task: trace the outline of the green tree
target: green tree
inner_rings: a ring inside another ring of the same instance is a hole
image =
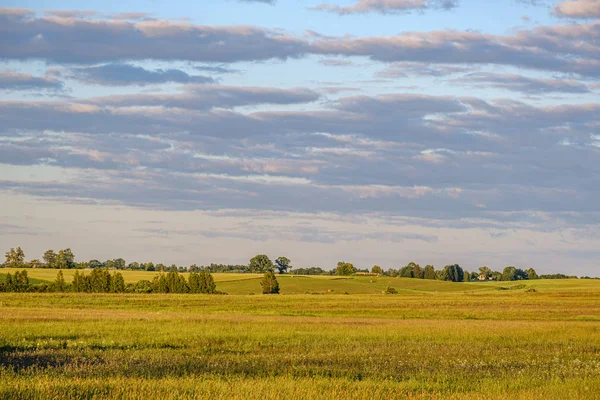
[[[165,274],[161,272],[157,275],[154,278],[152,282],[152,291],[155,293],[167,293],[168,289]]]
[[[14,281],[15,279],[15,284],[21,286],[25,286],[29,285],[29,282],[28,273],[26,270],[22,270],[19,274],[19,272],[15,272],[15,276]]]
[[[424,279],[432,280],[436,279],[436,273],[435,269],[432,265],[428,265],[425,267],[424,274]]]
[[[462,268],[457,264],[453,264],[455,265],[449,265],[444,268],[445,274],[445,280],[455,282],[463,282],[464,280],[464,272]]]
[[[250,260],[249,265],[249,272],[254,273],[260,273],[271,272],[274,270],[274,266],[272,262],[267,255],[257,255]]]
[[[409,264],[401,268],[399,272],[399,276],[405,278],[414,278],[423,279],[424,275],[424,270],[417,264],[413,262],[410,262]]]
[[[23,250],[19,247],[15,248],[17,249],[11,248],[10,251],[5,253],[5,261],[4,266],[8,268],[22,268],[26,265],[24,261],[25,257]]]
[[[532,268],[530,268],[526,270],[526,273],[528,277],[527,279],[531,280],[535,280],[539,279],[539,277],[535,270]]]
[[[89,267],[93,269],[100,268],[104,267],[103,266],[103,263],[99,261],[94,259],[89,261]]]
[[[200,274],[197,272],[191,272],[188,277],[188,284],[190,292],[191,293],[201,293],[201,291]]]
[[[383,274],[383,271],[381,267],[377,265],[374,265],[371,270],[371,273],[375,274],[379,274],[379,275]]]
[[[134,262],[128,264],[127,267],[130,270],[140,270],[140,265],[139,263],[134,261]]]
[[[75,268],[76,264],[74,260],[74,256],[70,248],[66,248],[68,249],[60,250],[56,258],[56,266],[57,268],[66,269],[70,269]]]
[[[54,284],[56,291],[60,292],[64,292],[66,288],[66,284],[62,270],[59,270],[59,271],[56,277]]]
[[[167,293],[188,293],[189,291],[185,278],[176,271],[171,270],[166,277]]]
[[[80,271],[75,271],[73,278],[72,287],[73,287],[73,291],[78,292],[82,292],[86,291],[85,288],[85,279],[84,274],[79,272]]]
[[[264,276],[260,282],[262,288],[263,294],[279,294],[279,285],[274,273],[269,271],[264,274]]]
[[[504,281],[512,281],[517,280],[517,271],[516,267],[512,266],[505,267],[502,273],[502,277],[501,280]]]
[[[292,269],[292,266],[290,265],[291,261],[286,257],[278,257],[275,261],[279,274],[283,274],[288,272],[288,269]]]
[[[213,277],[211,273],[210,272],[205,270],[200,273],[201,291],[201,293],[209,294],[213,294],[216,293],[216,285]]]
[[[116,272],[112,275],[111,280],[111,287],[110,291],[113,293],[121,293],[125,292],[125,281],[123,276],[120,272]]]
[[[105,269],[94,269],[91,273],[89,278],[90,280],[91,292],[96,293],[109,293],[111,289],[111,277],[109,272]]]
[[[412,273],[413,277],[419,279],[423,279],[424,272],[422,268],[418,265],[420,264],[412,263],[410,263],[409,266],[412,266]]]
[[[55,250],[47,250],[43,255],[43,259],[45,263],[45,267],[48,268],[57,268],[56,264],[57,258],[57,254],[53,251]]]
[[[341,261],[337,263],[336,274],[340,276],[348,276],[352,275],[356,273],[356,269],[353,265],[352,263],[348,263],[343,261]]]

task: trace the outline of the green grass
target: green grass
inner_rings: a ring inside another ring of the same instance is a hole
[[[600,391],[600,292],[547,292],[497,291],[493,283],[485,292],[414,292],[396,295],[371,294],[355,295],[232,295],[50,294],[0,293],[0,398],[313,398],[317,399],[440,398],[504,399],[508,398],[595,399]],[[290,278],[289,285],[305,285],[299,281],[369,285],[369,279],[347,280]]]

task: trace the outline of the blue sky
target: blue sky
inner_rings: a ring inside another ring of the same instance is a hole
[[[0,10],[0,181],[0,248],[22,246],[29,258],[39,258],[46,249],[71,247],[79,260],[112,258],[182,264],[243,263],[257,253],[289,256],[297,267],[318,266],[328,269],[341,259],[366,267],[397,268],[411,261],[437,266],[459,263],[471,271],[484,264],[499,270],[509,264],[546,272],[563,271],[597,275],[600,243],[600,166],[600,0],[539,1],[401,0],[230,1],[103,2],[45,1],[7,1]]]

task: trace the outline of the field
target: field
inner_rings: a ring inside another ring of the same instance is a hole
[[[460,283],[365,277],[338,280],[333,277],[280,278],[283,296],[248,295],[259,290],[257,276],[216,274],[217,288],[231,295],[53,294],[0,293],[0,398],[253,398],[370,399],[374,398],[559,399],[596,399],[600,390],[600,281],[531,281],[516,290],[505,290],[520,283]],[[400,290],[398,295],[384,295],[380,292],[388,285]],[[30,270],[30,277],[53,281],[55,270],[47,277]],[[534,287],[538,292],[524,292]]]
[[[309,292],[315,294],[381,294],[388,286],[393,287],[401,293],[407,294],[414,293],[477,293],[489,291],[496,292],[502,288],[520,291],[534,289],[545,292],[573,292],[600,291],[600,280],[539,280],[522,282],[479,282],[457,283],[415,279],[360,276],[347,277],[329,276],[287,276],[278,276],[282,294],[305,294]],[[260,281],[262,275],[254,274],[214,273],[213,276],[219,290],[230,294],[241,295],[257,294],[261,292]],[[52,269],[27,269],[28,275],[32,283],[49,283],[55,280],[58,270]],[[134,283],[140,280],[147,280],[151,281],[159,272],[131,271],[121,271],[126,283]],[[13,274],[22,269],[0,268],[0,283],[7,272]],[[70,283],[76,270],[62,270],[66,281]]]

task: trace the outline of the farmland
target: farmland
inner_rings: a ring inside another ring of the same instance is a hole
[[[149,398],[401,398],[595,398],[600,391],[600,286],[598,281],[531,281],[526,284],[538,292],[497,289],[517,283],[457,283],[364,277],[337,279],[333,277],[280,278],[282,293],[328,293],[324,294],[285,294],[277,296],[237,294],[259,289],[253,276],[216,274],[217,288],[232,295],[99,294],[65,293],[46,294],[0,293],[0,398],[28,397],[61,398]],[[399,295],[383,295],[379,289],[394,282]]]

